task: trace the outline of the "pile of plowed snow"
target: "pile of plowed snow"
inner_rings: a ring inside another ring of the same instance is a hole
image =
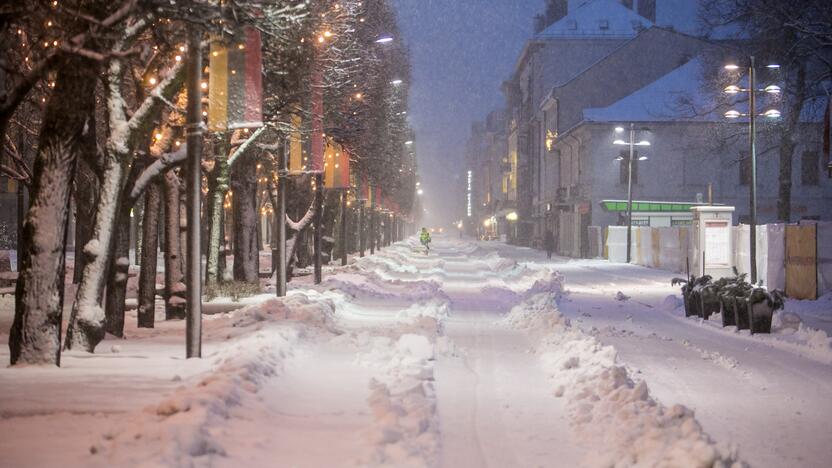
[[[585,461],[588,466],[608,467],[619,466],[646,466],[735,467],[744,466],[739,460],[735,448],[719,445],[703,432],[692,411],[680,405],[666,407],[651,397],[645,381],[634,381],[617,361],[617,353],[613,347],[603,345],[595,338],[582,332],[558,312],[556,305],[556,292],[543,291],[531,294],[513,308],[503,320],[512,327],[527,330],[537,339],[536,351],[541,363],[550,376],[555,396],[566,398],[570,412],[570,417],[581,439],[602,449],[590,451]]]

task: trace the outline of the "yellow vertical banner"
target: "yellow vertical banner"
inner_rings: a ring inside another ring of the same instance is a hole
[[[290,153],[289,162],[289,170],[292,172],[299,172],[305,170],[302,158],[302,139],[301,134],[302,118],[297,115],[292,115],[291,122],[292,130],[290,134],[289,153]]]
[[[227,129],[228,111],[228,47],[222,42],[218,40],[211,42],[210,49],[209,68],[210,72],[209,77],[209,86],[208,99],[209,103],[208,114],[208,129],[211,131],[222,131]]]
[[[336,152],[336,144],[330,140],[327,140],[324,152],[324,178],[325,188],[330,189],[335,188],[336,176],[336,167],[337,163]]]

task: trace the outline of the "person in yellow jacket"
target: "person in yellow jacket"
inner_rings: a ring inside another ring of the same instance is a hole
[[[424,227],[422,227],[420,235],[420,242],[426,249],[426,254],[429,253],[430,247],[429,245],[431,241],[431,237],[429,231]]]

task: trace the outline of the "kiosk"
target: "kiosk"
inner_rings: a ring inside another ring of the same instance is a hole
[[[690,258],[691,272],[699,276],[708,274],[714,278],[733,276],[734,258],[734,251],[732,231],[734,206],[694,206],[689,209],[693,212],[692,233],[692,258]]]

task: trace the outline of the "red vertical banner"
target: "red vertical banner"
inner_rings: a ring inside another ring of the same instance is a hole
[[[245,83],[246,95],[244,121],[255,126],[262,126],[263,115],[262,108],[263,96],[262,73],[262,54],[261,35],[259,30],[253,27],[247,27],[245,30],[245,45],[244,50],[246,51],[245,68]]]
[[[323,115],[324,111],[323,94],[323,65],[317,57],[314,62],[311,77],[311,108],[312,112],[311,121],[311,170],[316,171],[323,171],[324,167],[324,148]]]

